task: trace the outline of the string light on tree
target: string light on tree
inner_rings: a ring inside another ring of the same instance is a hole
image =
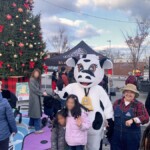
[[[2,53],[0,53],[0,58],[2,55]]]

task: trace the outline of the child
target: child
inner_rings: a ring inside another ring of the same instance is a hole
[[[56,119],[54,123],[54,126],[52,130],[51,143],[52,143],[51,150],[65,150],[67,149],[67,145],[65,141],[65,132],[66,120],[67,114],[66,116],[66,111],[63,109],[59,111],[58,112],[56,116]]]
[[[150,150],[150,125],[148,125],[148,126],[145,130],[143,135],[141,147],[142,150]]]
[[[87,144],[87,132],[91,125],[90,121],[88,120],[88,116],[86,110],[87,112],[87,109],[79,103],[77,96],[73,95],[69,95],[66,101],[66,106],[68,117],[67,115],[66,132],[65,138],[67,143],[70,147],[70,150],[83,150],[85,145]]]

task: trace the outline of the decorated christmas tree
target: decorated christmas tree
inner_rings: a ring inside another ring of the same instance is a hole
[[[42,40],[42,36],[40,24],[40,15],[34,16],[32,12],[33,2],[32,0],[1,0],[0,5],[0,77],[19,76],[26,76],[30,75],[30,74],[34,68],[38,68],[42,70],[44,69],[43,63],[46,58],[46,54],[44,51],[45,47],[45,43]]]

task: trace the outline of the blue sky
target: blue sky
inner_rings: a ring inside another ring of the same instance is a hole
[[[123,36],[122,31],[127,32],[133,34],[136,28],[136,24],[133,23],[135,18],[140,17],[145,18],[149,17],[150,4],[150,0],[73,0],[75,1],[69,0],[35,0],[34,9],[35,14],[41,13],[41,20],[42,30],[44,35],[44,39],[47,43],[47,49],[51,50],[53,51],[48,40],[52,36],[56,34],[59,27],[63,27],[65,28],[70,40],[70,47],[71,47],[78,43],[82,40],[86,41],[88,44],[97,50],[106,49],[108,46],[108,40],[110,40],[113,48],[126,48],[125,41]],[[128,22],[122,22],[108,21],[92,17],[88,17],[77,13],[73,13],[64,9],[58,7],[68,8],[74,11],[87,13],[91,15],[99,17],[103,17],[114,20],[119,20],[126,21]]]

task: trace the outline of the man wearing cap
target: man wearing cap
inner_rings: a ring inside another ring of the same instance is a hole
[[[147,111],[142,103],[135,99],[139,96],[139,92],[137,90],[136,86],[132,84],[127,84],[123,89],[123,98],[119,99],[120,100],[115,101],[113,108],[114,108],[114,131],[111,142],[111,150],[138,150],[140,145],[141,131],[140,125],[143,124],[148,123],[149,119],[149,115],[148,115]]]

